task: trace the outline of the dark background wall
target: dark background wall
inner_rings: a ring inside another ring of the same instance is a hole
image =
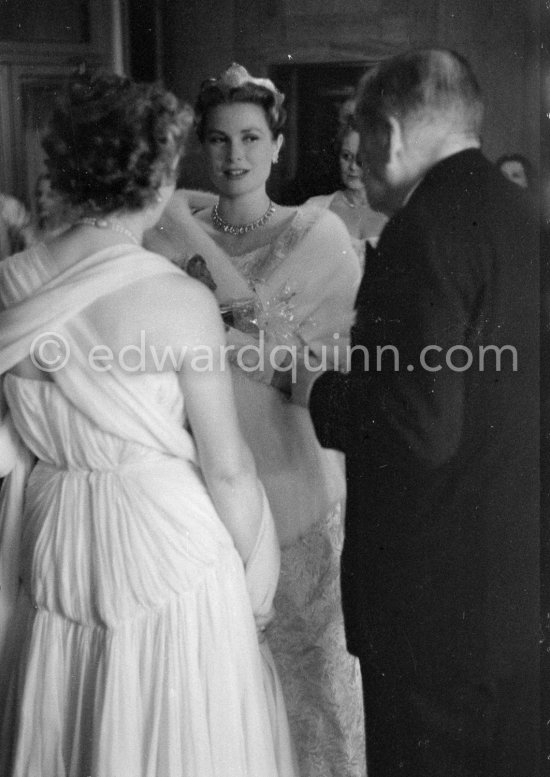
[[[488,101],[483,144],[491,159],[510,151],[520,151],[538,165],[540,136],[539,87],[539,40],[540,8],[538,0],[164,0],[164,74],[167,85],[182,97],[193,100],[202,79],[218,73],[233,60],[240,61],[256,75],[269,74],[274,65],[307,63],[370,62],[416,45],[443,45],[459,50],[472,62]]]
[[[83,60],[124,71],[141,80],[163,79],[178,95],[192,103],[203,78],[217,74],[235,59],[258,75],[271,75],[287,94],[290,114],[286,132],[287,142],[276,176],[281,180],[295,176],[308,142],[327,144],[338,108],[361,69],[378,60],[416,45],[440,45],[454,47],[470,59],[487,98],[487,110],[483,140],[486,153],[491,159],[510,151],[521,151],[539,168],[540,122],[547,123],[548,106],[541,113],[539,60],[541,51],[540,16],[550,12],[540,0],[47,0],[0,0],[0,189],[26,197],[38,164],[38,131],[30,99],[54,91],[62,78]],[[196,153],[189,178],[191,183],[205,184]],[[550,155],[550,142],[543,136],[543,152]],[[550,79],[542,81],[550,91]]]

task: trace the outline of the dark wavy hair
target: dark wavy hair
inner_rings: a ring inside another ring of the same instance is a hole
[[[106,214],[119,210],[139,210],[154,200],[156,192],[166,179],[172,180],[176,174],[175,167],[177,158],[182,152],[189,123],[185,110],[181,108],[175,96],[158,85],[138,84],[126,78],[114,75],[92,75],[84,74],[71,79],[54,110],[42,143],[47,156],[46,163],[52,185],[74,209],[79,211]]]
[[[210,78],[202,83],[195,105],[195,128],[200,142],[204,143],[208,113],[214,108],[222,104],[245,103],[251,103],[259,106],[263,110],[273,138],[278,137],[286,120],[286,111],[283,106],[284,96],[269,79],[254,78],[241,66],[235,63],[217,78]]]

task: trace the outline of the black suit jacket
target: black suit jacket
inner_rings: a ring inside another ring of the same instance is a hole
[[[311,415],[320,443],[346,453],[348,492],[345,542],[342,559],[343,604],[349,650],[372,663],[431,684],[480,678],[483,682],[535,671],[538,637],[539,436],[538,261],[537,222],[521,190],[508,182],[478,150],[470,149],[445,159],[430,170],[407,203],[386,225],[376,251],[369,253],[356,304],[356,320],[352,332],[353,357],[349,373],[328,372],[315,381],[310,400]],[[425,346],[437,346],[427,351],[424,368],[419,360]],[[383,353],[377,365],[377,347],[394,346]],[[498,370],[493,346],[501,350]],[[366,351],[371,362],[365,370]]]

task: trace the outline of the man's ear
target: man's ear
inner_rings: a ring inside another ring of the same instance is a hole
[[[393,116],[389,116],[387,119],[390,129],[390,133],[388,155],[388,164],[392,164],[401,158],[404,148],[404,135],[402,126],[398,120]]]

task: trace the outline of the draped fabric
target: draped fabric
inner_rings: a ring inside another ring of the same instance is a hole
[[[46,331],[57,337],[39,352],[47,360],[59,354],[59,342],[66,351],[68,361],[45,382],[5,374],[3,389],[9,411],[2,424],[10,443],[2,466],[10,472],[3,485],[0,529],[1,681],[8,700],[2,728],[0,774],[80,777],[130,774],[134,777],[221,777],[232,775],[294,777],[295,770],[281,688],[267,642],[258,643],[254,619],[265,620],[271,610],[279,569],[279,553],[270,510],[265,497],[260,531],[246,570],[207,493],[192,436],[185,427],[184,399],[175,373],[129,375],[120,370],[93,370],[88,359],[98,337],[82,312],[96,300],[131,285],[181,271],[156,254],[127,245],[104,249],[58,273],[45,246],[39,245],[1,265],[0,375],[25,358]],[[131,315],[131,305],[119,314]]]
[[[249,252],[223,252],[207,223],[191,216],[183,196],[176,194],[157,228],[147,237],[150,247],[182,265],[194,254],[202,255],[217,287],[215,292],[220,304],[239,311],[239,301],[251,299],[259,310],[252,314],[256,329],[245,318],[228,331],[228,342],[240,348],[257,344],[261,333],[265,334],[265,371],[255,376],[235,367],[234,382],[240,424],[253,453],[272,508],[282,548],[281,575],[275,602],[276,616],[267,632],[280,673],[302,777],[365,777],[365,763],[361,681],[358,662],[346,653],[340,597],[339,561],[342,544],[345,489],[343,458],[336,451],[324,449],[318,444],[307,409],[290,403],[270,385],[269,357],[280,343],[296,345],[296,355],[306,346],[330,369],[345,352],[360,271],[348,234],[338,216],[315,207],[298,208],[279,234]]]
[[[324,195],[317,195],[308,199],[305,204],[306,206],[310,206],[330,209],[337,192],[333,192],[332,194]],[[350,235],[350,240],[360,262],[362,267],[364,266],[365,253],[366,249],[367,238],[357,238]]]
[[[158,226],[148,237],[148,245],[171,260],[182,261],[197,253],[203,256],[217,286],[215,293],[221,304],[259,296],[267,309],[265,332],[265,380],[253,380],[240,369],[234,369],[235,390],[240,423],[255,457],[260,478],[265,487],[283,546],[288,533],[295,536],[298,529],[307,530],[320,516],[329,513],[345,496],[343,458],[339,453],[321,448],[316,439],[307,409],[290,403],[268,383],[272,374],[270,353],[282,342],[296,345],[296,355],[305,346],[329,368],[333,366],[336,357],[345,353],[353,312],[353,303],[361,272],[344,226],[335,215],[314,208],[298,209],[291,223],[275,241],[258,250],[239,256],[228,256],[189,212],[185,198],[176,196]],[[231,328],[227,334],[228,343],[240,348],[258,343],[257,335]],[[284,309],[285,303],[291,324],[286,326]]]
[[[368,243],[372,246],[376,246],[380,234],[383,227],[387,220],[381,213],[374,211],[367,204],[359,208],[367,215],[367,221],[363,228],[366,229],[367,236],[364,238],[355,237],[350,234],[350,240],[357,255],[362,268],[365,268],[365,256]],[[333,207],[338,190],[328,195],[318,195],[310,198],[303,204],[307,207],[314,207],[325,208],[337,212],[337,208]]]

